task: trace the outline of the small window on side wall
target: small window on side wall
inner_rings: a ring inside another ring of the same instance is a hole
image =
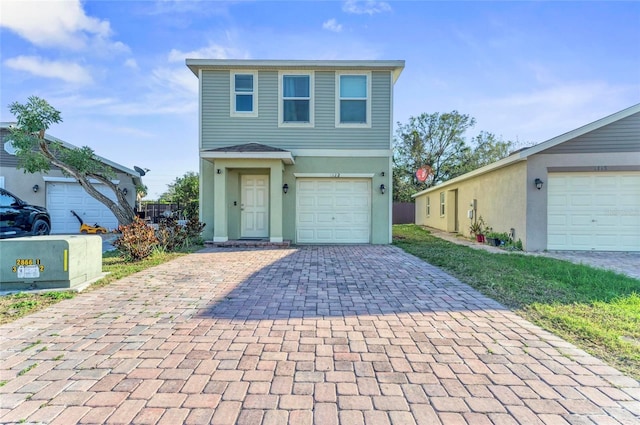
[[[254,117],[258,116],[257,107],[257,72],[245,71],[231,72],[231,116],[238,117]]]
[[[428,195],[426,198],[426,216],[429,217],[430,215],[430,198]]]
[[[440,192],[440,215],[443,216],[445,215],[445,194],[444,192]]]
[[[336,79],[336,127],[370,127],[371,115],[371,106],[370,85],[371,73],[338,73]]]

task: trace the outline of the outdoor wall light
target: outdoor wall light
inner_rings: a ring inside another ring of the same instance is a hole
[[[286,183],[285,183],[282,188],[285,195],[288,192],[289,188],[288,184]]]
[[[385,171],[383,171],[379,174],[383,177],[385,176]]]
[[[381,184],[379,187],[381,194],[385,194],[386,188],[384,184]]]
[[[541,189],[544,183],[540,178],[536,178],[534,182],[536,188],[539,190]]]
[[[36,184],[32,187],[33,192],[38,192],[39,188],[39,186],[40,185]]]
[[[126,188],[125,187],[122,191],[122,192],[125,197],[128,193],[128,189]]]
[[[221,169],[217,169],[216,172],[218,174],[222,174],[222,170]]]

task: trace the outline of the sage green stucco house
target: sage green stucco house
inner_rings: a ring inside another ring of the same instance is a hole
[[[333,244],[362,243],[386,244],[391,242],[393,86],[404,67],[404,61],[217,60],[203,59],[187,59],[186,64],[199,80],[200,219],[206,224],[204,238],[216,242],[240,239],[261,239],[276,242],[287,240],[301,244],[329,243]]]

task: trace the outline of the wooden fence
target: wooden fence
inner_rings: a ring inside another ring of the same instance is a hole
[[[392,209],[392,224],[411,224],[415,223],[415,203],[406,203],[394,202]]]

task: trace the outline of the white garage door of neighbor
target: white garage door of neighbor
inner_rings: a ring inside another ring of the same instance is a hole
[[[327,178],[317,179],[311,179],[299,178],[296,183],[297,210],[296,231],[297,243],[369,243],[370,239],[371,215],[371,183],[369,179],[331,179]]]
[[[50,214],[52,223],[52,233],[59,234],[70,234],[79,233],[80,225],[78,219],[69,211],[73,210],[82,218],[85,223],[91,225],[98,224],[110,230],[117,228],[118,222],[112,212],[104,205],[89,195],[78,183],[64,182],[48,182],[46,186],[47,194],[47,208]],[[114,201],[116,198],[115,194],[105,186],[97,183],[95,187],[102,193]]]
[[[596,172],[594,173],[555,173],[549,175],[548,190],[548,249],[553,250],[636,251],[640,251],[640,172]]]

